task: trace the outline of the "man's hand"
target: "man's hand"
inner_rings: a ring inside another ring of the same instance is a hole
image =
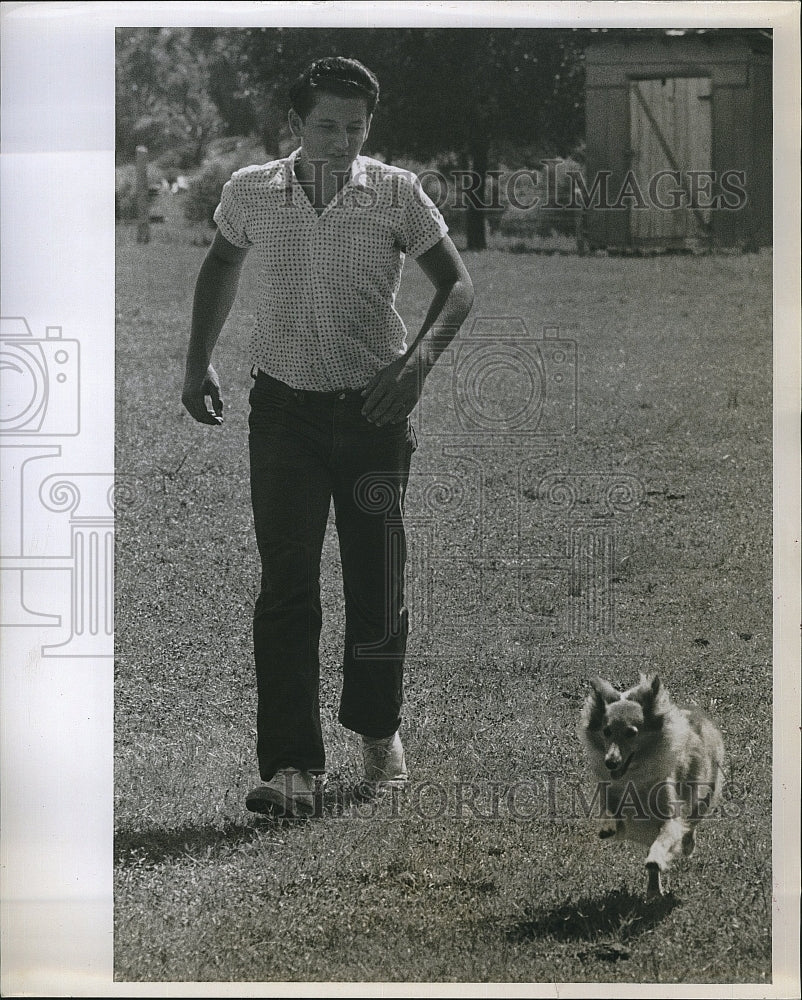
[[[440,241],[417,258],[418,263],[435,288],[435,293],[420,331],[409,351],[374,376],[362,392],[365,402],[362,412],[366,418],[380,426],[403,421],[416,406],[422,393],[424,380],[442,353],[451,342],[469,311],[473,301],[473,285],[459,254],[448,236],[444,236]]]
[[[223,423],[223,407],[218,376],[210,362],[215,344],[235,299],[241,270],[248,251],[230,243],[218,232],[204,260],[196,282],[193,304],[190,340],[188,347],[182,401],[188,411],[196,421],[206,424],[219,425]]]
[[[219,377],[213,367],[209,365],[205,377],[199,385],[185,382],[182,397],[182,401],[186,409],[196,421],[207,424],[218,425],[223,424],[223,403],[220,391]],[[211,403],[211,410],[207,402],[207,397]]]
[[[408,357],[400,357],[376,374],[362,391],[362,396],[366,399],[361,413],[370,421],[380,426],[390,423],[400,423],[412,412],[421,395],[423,383],[423,369],[416,353]]]

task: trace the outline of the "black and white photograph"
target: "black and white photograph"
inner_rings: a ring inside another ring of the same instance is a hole
[[[795,3],[3,4],[3,293],[0,341],[0,459],[2,463],[3,995],[13,996],[522,995],[799,995],[799,412],[799,6]]]

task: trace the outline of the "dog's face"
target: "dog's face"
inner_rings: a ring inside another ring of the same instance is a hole
[[[621,780],[641,756],[650,752],[660,735],[668,702],[665,690],[661,687],[659,677],[651,679],[643,678],[637,687],[623,693],[618,691],[605,681],[598,679],[591,681],[593,690],[586,700],[582,715],[582,723],[586,744],[602,758],[608,774],[612,780]]]

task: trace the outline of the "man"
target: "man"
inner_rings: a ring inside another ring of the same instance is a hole
[[[377,78],[357,60],[331,56],[311,64],[292,87],[289,125],[301,145],[290,157],[237,171],[225,186],[215,215],[218,231],[198,276],[182,403],[201,423],[223,424],[219,379],[209,359],[234,300],[243,260],[252,245],[258,254],[261,288],[251,346],[254,382],[250,395],[249,446],[255,531],[262,564],[261,588],[254,613],[254,649],[258,696],[257,753],[262,784],[246,796],[249,810],[297,817],[314,813],[315,775],[326,771],[319,710],[320,560],[330,503],[334,500],[345,596],[345,645],[339,722],[361,735],[365,768],[362,790],[373,795],[405,784],[408,774],[399,732],[407,622],[403,601],[405,546],[402,510],[415,434],[409,421],[427,375],[472,308],[473,286],[439,212],[409,173],[360,155],[380,93]],[[405,327],[394,306],[405,254],[416,259],[436,290],[416,340],[407,346]]]

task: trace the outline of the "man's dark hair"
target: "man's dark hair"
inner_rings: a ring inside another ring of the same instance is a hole
[[[317,60],[307,67],[290,88],[289,93],[291,106],[304,120],[314,106],[317,96],[324,92],[343,97],[359,97],[365,99],[368,115],[372,115],[379,100],[379,81],[369,69],[356,59],[339,56],[331,56]]]

